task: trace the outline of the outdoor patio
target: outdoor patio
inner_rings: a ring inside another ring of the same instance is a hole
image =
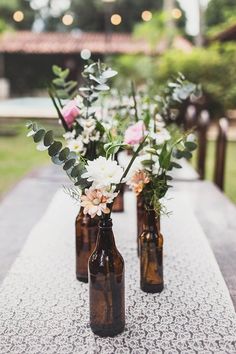
[[[236,344],[236,100],[234,63],[236,58],[236,6],[231,0],[154,0],[137,2],[129,0],[104,0],[85,3],[79,0],[45,1],[10,0],[0,4],[0,307],[0,354],[145,354],[204,354],[236,354]]]

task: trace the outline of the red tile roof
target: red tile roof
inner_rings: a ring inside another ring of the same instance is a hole
[[[155,50],[151,51],[148,42],[142,39],[134,39],[130,34],[122,33],[116,33],[112,34],[108,37],[103,33],[97,33],[85,32],[77,33],[61,33],[55,32],[41,33],[37,33],[25,31],[17,31],[19,32],[5,33],[0,38],[0,53],[14,53],[37,54],[65,54],[80,53],[82,49],[88,49],[93,53],[101,54],[108,53],[116,54],[123,53],[131,54],[138,53],[152,54],[150,53],[162,53],[166,48],[166,42],[162,40],[158,44]],[[192,51],[192,44],[184,38],[179,36],[174,39],[173,46],[175,48],[187,52]]]

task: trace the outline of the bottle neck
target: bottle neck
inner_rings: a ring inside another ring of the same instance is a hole
[[[116,248],[114,236],[113,232],[112,227],[113,226],[111,218],[104,218],[100,220],[98,236],[97,241],[97,249],[101,249],[106,250],[114,248]]]
[[[154,210],[146,210],[145,208],[144,213],[143,220],[143,224],[144,230],[149,230],[158,234],[160,233],[160,218],[156,213]]]

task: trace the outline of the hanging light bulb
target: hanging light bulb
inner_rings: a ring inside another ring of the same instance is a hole
[[[22,22],[24,19],[24,13],[22,11],[18,10],[19,11],[14,12],[13,16],[13,20],[16,22]]]
[[[65,26],[69,26],[72,25],[72,24],[74,20],[73,16],[70,14],[66,14],[62,17],[62,21]]]
[[[143,20],[143,21],[147,22],[151,20],[153,15],[151,14],[153,13],[147,10],[146,10],[142,12],[141,16]]]
[[[111,23],[116,26],[120,24],[122,21],[122,17],[118,14],[113,14],[111,17]]]

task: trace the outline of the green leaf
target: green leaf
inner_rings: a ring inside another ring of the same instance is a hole
[[[35,131],[33,130],[32,130],[27,133],[27,137],[29,137],[35,135]]]
[[[45,130],[44,129],[40,129],[34,134],[33,138],[35,143],[36,143],[40,142],[43,138],[45,134]]]
[[[65,90],[59,89],[61,90],[57,90],[57,94],[60,99],[68,99],[68,94],[66,90]]]
[[[51,159],[54,164],[58,165],[62,165],[64,162],[59,159],[58,154],[54,156],[51,158]]]
[[[113,77],[117,75],[118,73],[118,72],[111,69],[109,69],[107,70],[102,73],[102,77],[105,79],[108,79]]]
[[[44,145],[46,146],[50,146],[54,141],[53,135],[53,131],[52,130],[48,130],[50,131],[47,131],[44,137]]]
[[[68,157],[70,153],[70,151],[68,147],[65,147],[59,154],[59,158],[61,161],[65,161]]]
[[[68,68],[66,69],[62,71],[61,70],[60,77],[65,80],[68,76],[70,72]]]
[[[171,163],[172,168],[176,168],[179,169],[183,167],[179,164],[173,161]]]
[[[52,145],[50,146],[48,150],[48,154],[52,157],[58,154],[62,147],[62,143],[57,141],[54,141]]]
[[[197,144],[193,142],[188,141],[187,140],[184,144],[187,149],[187,150],[192,151],[193,151],[197,148]]]
[[[32,127],[33,125],[32,121],[28,121],[26,124],[27,129],[33,128]]]
[[[183,156],[183,151],[181,150],[176,150],[174,153],[174,157],[178,158],[176,159],[181,159]]]
[[[75,178],[79,176],[80,176],[81,172],[81,169],[79,165],[75,165],[77,166],[74,166],[71,172],[71,177]]]
[[[66,83],[65,86],[65,87],[67,91],[71,91],[73,89],[77,88],[78,84],[76,81],[70,81]]]
[[[68,170],[73,167],[76,162],[76,159],[72,159],[68,160],[64,165],[63,168],[64,170]]]
[[[57,76],[61,76],[60,75],[62,71],[62,70],[59,66],[55,65],[53,65],[52,68],[53,73]]]
[[[96,90],[101,91],[107,91],[111,88],[107,85],[103,84],[99,85],[98,84],[95,88]]]
[[[151,167],[154,163],[155,165],[155,161],[151,160],[143,160],[142,163],[142,165],[146,167]]]
[[[192,153],[188,151],[184,150],[183,152],[182,150],[182,157],[186,158],[187,160],[192,158]]]
[[[54,85],[59,86],[59,87],[64,86],[64,82],[65,83],[63,79],[59,78],[57,78],[52,81]]]
[[[67,158],[68,160],[71,159],[77,159],[77,155],[74,151],[70,151],[70,152]]]

